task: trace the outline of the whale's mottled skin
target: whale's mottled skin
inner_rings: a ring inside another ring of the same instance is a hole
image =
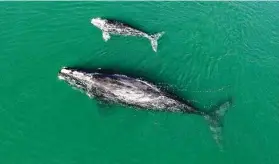
[[[59,79],[64,80],[72,86],[81,90],[85,92],[89,97],[99,99],[97,100],[138,108],[144,110],[164,111],[185,113],[194,114],[200,115],[204,117],[209,121],[213,131],[216,134],[220,133],[220,128],[219,117],[223,116],[225,112],[230,104],[230,102],[228,101],[221,105],[218,109],[214,111],[208,112],[201,111],[186,103],[179,100],[173,98],[168,94],[160,89],[156,86],[146,81],[124,75],[118,74],[114,74],[95,72],[90,72],[79,69],[69,68],[64,67],[60,71],[58,75]],[[214,137],[218,140],[218,134]]]
[[[158,89],[157,87],[142,80],[129,77],[124,75],[116,74],[90,73],[74,70],[67,68],[63,68],[59,74],[59,78],[64,80],[71,85],[84,91],[88,96],[115,103],[120,104],[131,106],[135,106],[144,109],[162,110],[166,110],[176,112],[187,112],[191,113],[204,114],[196,110],[191,106],[183,103],[177,100],[171,98],[166,94]]]
[[[156,53],[157,51],[158,44],[157,41],[164,33],[165,32],[161,32],[153,35],[149,35],[146,33],[131,27],[130,26],[125,24],[118,21],[104,19],[97,17],[99,18],[95,18],[91,19],[91,24],[92,24],[101,30],[103,34],[102,35],[104,40],[107,41],[111,38],[110,34],[114,35],[133,36],[144,37],[150,40],[151,42],[152,48]]]

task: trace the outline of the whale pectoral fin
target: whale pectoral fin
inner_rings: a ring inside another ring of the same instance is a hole
[[[110,38],[110,36],[108,32],[103,32],[102,36],[103,36],[104,41],[107,42]]]
[[[108,116],[114,113],[115,112],[112,108],[112,104],[109,103],[105,101],[101,102],[102,101],[98,101],[97,104],[97,110],[99,115],[102,116]]]

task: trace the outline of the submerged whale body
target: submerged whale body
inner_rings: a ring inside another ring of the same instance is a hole
[[[160,37],[165,33],[163,32],[162,32],[152,35],[148,35],[148,34],[144,32],[134,28],[128,25],[118,21],[105,19],[99,18],[95,18],[91,19],[91,24],[92,24],[101,30],[102,30],[102,34],[104,41],[108,41],[110,38],[111,37],[110,34],[114,35],[133,36],[137,36],[146,38],[150,40],[151,42],[152,48],[156,53],[157,51],[158,44],[157,42]]]
[[[155,85],[141,79],[130,77],[125,75],[96,72],[72,68],[68,68],[64,67],[60,71],[58,75],[59,79],[63,80],[73,87],[83,91],[91,98],[95,98],[101,101],[123,105],[133,107],[144,110],[165,111],[183,113],[194,114],[202,116],[209,121],[212,130],[214,134],[214,138],[219,142],[220,138],[221,126],[220,118],[224,115],[228,108],[231,104],[231,101],[227,101],[219,106],[216,110],[208,112],[202,111],[197,109],[191,105],[175,98],[164,91],[160,89]]]

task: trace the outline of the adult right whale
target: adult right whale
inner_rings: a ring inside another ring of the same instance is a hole
[[[86,93],[90,98],[94,98],[100,101],[113,104],[118,104],[144,110],[164,111],[199,115],[205,118],[209,122],[210,128],[213,133],[214,138],[219,145],[221,138],[222,118],[225,114],[228,109],[231,105],[231,100],[228,100],[218,105],[213,108],[214,110],[205,111],[199,110],[195,107],[185,101],[181,100],[161,89],[155,85],[139,78],[136,78],[121,74],[118,74],[99,71],[94,71],[75,68],[71,68],[63,67],[58,74],[59,79],[63,80],[73,87],[78,89]]]
[[[128,25],[118,21],[113,20],[103,19],[98,17],[96,18],[91,19],[91,24],[92,24],[102,30],[102,34],[104,41],[108,41],[110,38],[110,34],[116,35],[131,36],[135,36],[144,37],[150,40],[151,42],[152,48],[156,53],[157,51],[158,44],[157,42],[160,37],[165,33],[163,32],[162,32],[152,35],[150,35],[144,32],[134,28]]]

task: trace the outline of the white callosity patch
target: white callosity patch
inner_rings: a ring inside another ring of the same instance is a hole
[[[66,79],[62,76],[60,75],[57,77],[61,80],[65,80]]]
[[[65,68],[62,68],[58,77],[60,80],[65,80],[65,77],[61,74],[67,74],[71,72],[68,70],[64,67]]]
[[[105,28],[106,20],[102,20],[101,18],[95,18],[91,19],[91,24],[92,24],[102,30],[106,29]]]
[[[65,67],[61,69],[61,73],[68,74],[72,71],[69,70]]]
[[[91,78],[90,74],[86,74],[86,73],[74,70],[65,67],[63,68],[62,68],[58,76],[59,79],[65,81],[75,88],[80,89],[86,92],[87,92],[88,86],[92,85],[92,82],[95,82],[91,80]]]

